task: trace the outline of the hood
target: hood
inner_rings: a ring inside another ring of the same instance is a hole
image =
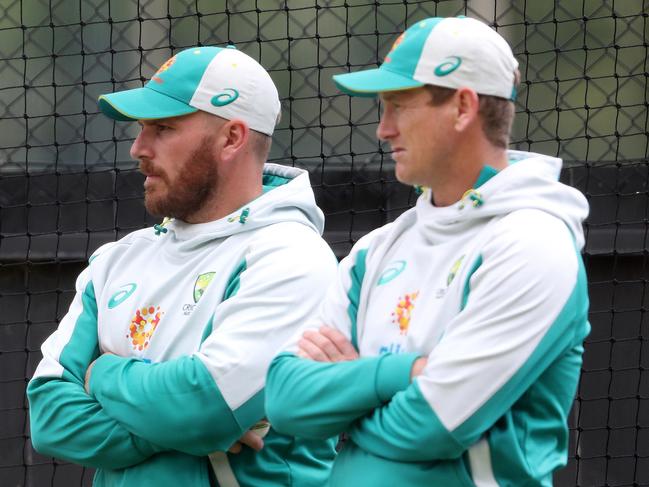
[[[182,241],[192,240],[192,244],[199,244],[206,241],[222,238],[267,226],[275,223],[291,221],[302,223],[322,235],[324,227],[324,215],[316,205],[307,170],[267,163],[264,167],[263,176],[263,194],[224,218],[206,223],[192,224],[172,219],[154,226],[156,233],[174,234],[175,239]]]
[[[425,190],[418,200],[416,207],[417,218],[421,223],[428,239],[434,242],[440,243],[489,221],[494,217],[503,216],[514,211],[524,209],[539,209],[562,220],[569,228],[579,249],[583,248],[584,240],[582,224],[588,213],[588,203],[581,192],[558,181],[562,165],[561,159],[534,153],[518,151],[508,151],[510,166],[499,172],[488,166],[484,168],[474,188],[466,192],[461,200],[447,207],[436,207],[430,204],[431,196],[430,190]]]

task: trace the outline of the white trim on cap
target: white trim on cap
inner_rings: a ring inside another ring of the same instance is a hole
[[[439,22],[432,30],[427,38],[413,76],[416,81],[451,88],[470,87],[480,94],[496,96],[511,99],[514,83],[514,72],[519,65],[506,40],[487,25],[477,20],[465,17],[463,18],[447,18]],[[444,76],[435,75],[435,68],[448,61],[453,56],[459,57],[461,62],[458,68]]]
[[[198,85],[189,105],[199,109],[222,117],[229,120],[236,118],[245,121],[251,129],[270,135],[273,133],[281,107],[279,100],[277,89],[269,75],[263,67],[252,58],[242,52],[235,49],[224,49],[216,54],[205,70],[202,78]],[[216,106],[211,102],[214,96],[223,93],[233,93],[229,90],[236,90],[239,96],[232,102],[223,106]]]

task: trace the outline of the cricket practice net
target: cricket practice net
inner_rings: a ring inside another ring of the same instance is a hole
[[[393,219],[415,203],[415,190],[395,182],[390,154],[376,141],[375,132],[380,112],[376,100],[351,98],[335,90],[331,75],[378,65],[399,32],[424,17],[466,15],[487,21],[509,41],[519,62],[523,81],[519,91],[512,147],[561,157],[564,161],[562,180],[584,192],[591,206],[584,254],[589,280],[592,332],[586,342],[582,379],[570,418],[569,464],[554,476],[557,486],[649,486],[649,432],[648,207],[648,1],[582,0],[439,1],[394,0],[9,0],[0,2],[0,486],[90,486],[93,471],[35,453],[31,446],[25,387],[39,361],[41,342],[53,332],[73,297],[75,278],[97,246],[157,222],[144,212],[142,178],[128,152],[137,131],[135,124],[115,123],[99,113],[96,102],[100,94],[141,86],[164,61],[183,47],[233,44],[266,66],[278,86],[283,105],[282,120],[275,134],[270,161],[308,169],[318,202],[327,217],[325,237],[340,258],[360,236]]]

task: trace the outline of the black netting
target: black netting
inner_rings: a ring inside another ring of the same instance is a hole
[[[603,0],[552,1],[276,0],[49,0],[0,1],[0,383],[0,484],[9,486],[90,485],[91,471],[32,452],[24,388],[40,358],[39,345],[56,327],[72,299],[75,278],[98,245],[155,222],[142,207],[142,179],[128,153],[136,128],[131,124],[116,124],[97,112],[96,100],[99,94],[141,86],[165,59],[188,46],[234,44],[269,68],[282,96],[283,118],[274,138],[271,161],[306,168],[327,219],[326,238],[341,257],[362,234],[391,220],[415,202],[414,191],[395,182],[391,160],[374,137],[380,109],[372,99],[352,99],[336,91],[330,76],[334,74],[379,64],[397,34],[417,20],[430,16],[468,15],[487,21],[509,40],[519,61],[524,80],[518,98],[512,147],[561,156],[565,161],[562,180],[586,193],[590,203],[585,256],[590,283],[592,333],[587,341],[581,384],[571,418],[569,466],[556,474],[556,486],[649,485],[649,363],[647,310],[648,196],[648,2]]]

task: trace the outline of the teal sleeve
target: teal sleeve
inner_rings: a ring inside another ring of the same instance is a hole
[[[139,436],[164,447],[195,455],[206,455],[217,450],[227,450],[247,429],[250,418],[244,418],[242,427],[236,413],[229,408],[212,377],[201,360],[193,356],[185,356],[165,362],[150,364],[135,359],[119,357],[114,355],[103,355],[95,362],[90,379],[90,392],[99,402],[108,414]],[[249,401],[237,411],[245,416],[245,410],[260,410],[263,403],[263,391]]]
[[[416,380],[407,389],[396,394],[390,402],[374,410],[372,414],[355,422],[348,431],[350,438],[361,448],[375,455],[398,461],[429,461],[435,459],[451,459],[460,456],[466,448],[444,427],[421,393]]]
[[[131,433],[113,418],[108,416],[95,399],[87,395],[81,383],[67,381],[62,379],[36,378],[29,383],[27,391],[30,407],[30,417],[31,439],[34,449],[40,453],[90,467],[109,469],[119,469],[137,465],[161,450],[149,442]]]
[[[35,450],[42,454],[63,459],[86,466],[112,469],[129,467],[140,463],[162,449],[131,433],[121,424],[107,414],[96,400],[88,395],[84,389],[85,372],[89,364],[98,356],[97,309],[93,285],[90,281],[77,295],[71,307],[72,311],[65,316],[56,333],[43,344],[44,358],[27,388],[30,418],[31,440]],[[70,331],[69,340],[59,349],[60,336],[66,328]]]
[[[408,387],[413,362],[418,358],[418,354],[384,355],[344,362],[326,363],[303,359],[291,354],[285,353],[275,358],[271,364],[267,378],[265,407],[268,418],[275,429],[281,433],[311,438],[328,438],[343,432],[355,420],[380,406],[397,392]]]

